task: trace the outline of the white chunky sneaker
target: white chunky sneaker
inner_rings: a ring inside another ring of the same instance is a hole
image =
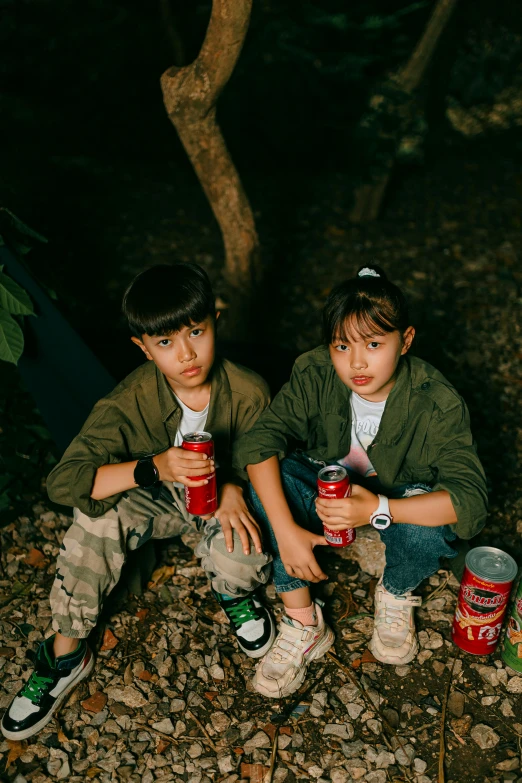
[[[253,680],[254,688],[265,696],[273,698],[281,698],[289,695],[296,691],[304,681],[308,664],[324,655],[330,648],[334,641],[334,633],[324,621],[320,606],[315,602],[315,609],[318,621],[317,626],[304,626],[297,621],[285,615],[279,625],[279,633],[272,647],[259,663]]]
[[[398,596],[393,595],[384,588],[380,581],[375,590],[375,611],[373,635],[370,644],[370,651],[378,661],[389,664],[398,665],[409,663],[417,654],[418,646],[413,615],[414,606],[421,606],[422,599],[409,593]]]

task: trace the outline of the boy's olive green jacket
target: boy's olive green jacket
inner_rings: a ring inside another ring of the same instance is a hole
[[[370,459],[384,488],[390,489],[406,483],[420,482],[428,484],[434,490],[448,490],[459,521],[453,526],[459,538],[468,539],[477,534],[485,524],[487,512],[487,495],[485,475],[477,454],[471,433],[468,410],[462,398],[443,376],[429,364],[415,357],[405,356],[400,360],[396,382],[388,398],[378,432],[369,449]],[[306,452],[311,458],[333,463],[347,455],[351,444],[351,392],[338,377],[332,364],[327,347],[322,346],[300,356],[294,366],[291,377],[251,429],[234,444],[233,464],[238,471],[276,455],[281,459],[288,453],[290,441],[304,441]]]
[[[173,445],[181,417],[181,410],[166,379],[153,362],[149,361],[134,371],[107,396],[96,404],[78,436],[73,440],[60,461],[47,477],[47,490],[52,502],[78,508],[89,517],[99,517],[116,504],[123,493],[99,501],[90,497],[97,469],[104,464],[128,462],[163,451]],[[210,402],[206,428],[213,436],[220,485],[229,480],[242,485],[243,481],[231,468],[232,442],[251,426],[270,401],[267,383],[253,371],[224,359],[216,358],[212,369]]]

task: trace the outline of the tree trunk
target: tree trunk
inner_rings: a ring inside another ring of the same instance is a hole
[[[222,233],[225,250],[225,278],[235,290],[250,290],[259,273],[259,243],[251,207],[216,120],[216,103],[234,68],[246,35],[250,17],[252,0],[213,0],[211,17],[203,44],[197,59],[186,67],[171,67],[161,77],[164,105],[196,172]]]
[[[383,141],[388,144],[393,140],[396,148],[409,117],[412,105],[411,95],[419,86],[433,57],[438,42],[452,15],[458,0],[438,0],[435,8],[417,45],[405,66],[388,79],[388,87],[398,98],[402,93],[402,100],[398,100],[395,107],[388,106],[389,111],[395,111],[397,115],[396,129],[394,133],[385,133],[382,129],[380,135]],[[393,172],[394,157],[390,156],[380,165],[380,171],[374,178],[372,183],[362,185],[355,190],[354,205],[350,214],[350,221],[354,223],[373,221],[378,217],[384,196]],[[375,97],[373,102],[381,116],[386,112],[385,99],[375,101]],[[363,122],[368,122],[367,114]]]

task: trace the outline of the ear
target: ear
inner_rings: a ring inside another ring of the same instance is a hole
[[[415,336],[415,329],[413,326],[409,326],[402,335],[403,345],[401,352],[401,355],[405,355],[409,350],[412,344],[413,340]]]
[[[215,317],[216,323],[217,321],[221,315],[221,311],[219,310],[217,310],[215,316]]]
[[[148,360],[152,360],[152,356],[149,353],[143,342],[138,338],[134,337],[136,336],[131,336],[131,341],[139,347],[145,354]]]

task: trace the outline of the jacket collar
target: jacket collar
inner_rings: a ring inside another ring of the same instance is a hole
[[[229,423],[231,419],[231,390],[229,380],[221,358],[216,356],[210,377],[211,383],[211,390],[209,410],[206,427],[210,432],[226,430],[230,430]],[[164,374],[156,367],[156,372],[161,416],[164,424],[173,414],[182,415],[174,394]]]

